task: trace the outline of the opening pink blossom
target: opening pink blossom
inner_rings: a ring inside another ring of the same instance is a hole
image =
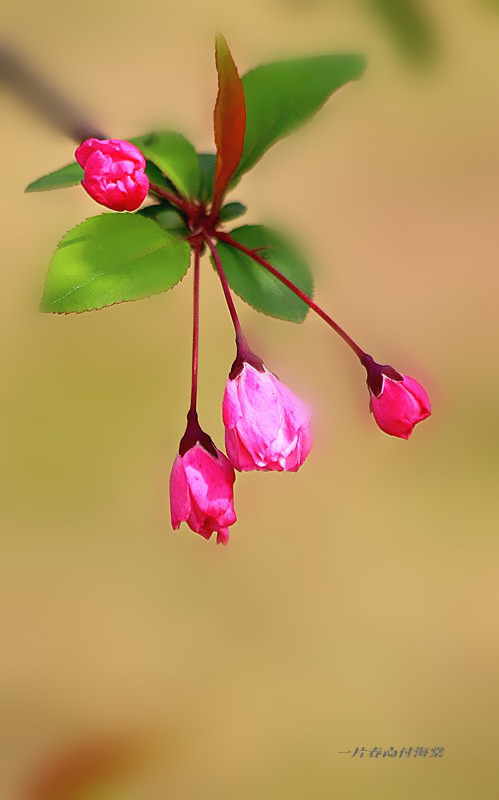
[[[226,429],[225,439],[227,453],[234,467],[240,471],[256,470],[297,471],[304,462],[312,447],[312,437],[309,407],[275,376],[264,367],[258,369],[245,361],[239,374],[227,382],[223,402],[223,419]]]
[[[182,455],[178,454],[174,462],[170,478],[171,526],[176,530],[184,520],[191,529],[208,539],[217,532],[217,543],[227,544],[229,537],[229,526],[236,522],[233,498],[234,470],[230,462],[222,452],[214,448],[214,453],[210,452],[198,442]]]

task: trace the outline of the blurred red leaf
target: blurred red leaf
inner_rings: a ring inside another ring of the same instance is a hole
[[[214,122],[215,140],[217,151],[213,203],[217,206],[230,179],[239,164],[243,150],[246,119],[246,112],[244,92],[240,77],[226,41],[222,35],[217,34],[215,58],[218,75],[218,93],[214,111]]]

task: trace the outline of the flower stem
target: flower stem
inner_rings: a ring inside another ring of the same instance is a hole
[[[150,183],[149,187],[150,193],[154,194],[163,199],[168,201],[189,216],[192,211],[192,205],[182,198],[154,184]]]
[[[243,333],[241,325],[237,314],[228,282],[219,254],[215,245],[208,235],[204,232],[204,239],[212,254],[219,276],[234,327],[236,344],[236,357],[233,363],[229,376],[233,380],[241,371],[246,361],[259,371],[263,371],[264,367],[263,360],[252,351]]]
[[[197,416],[197,393],[198,371],[199,343],[199,287],[201,246],[197,245],[194,250],[194,269],[193,292],[193,325],[192,348],[192,370],[191,391],[190,416]]]
[[[231,293],[229,286],[221,260],[215,245],[211,239],[205,234],[204,239],[207,245],[210,250],[214,260],[220,280],[229,311],[233,324],[236,336],[236,342],[243,337],[242,330],[238,316]]]
[[[231,235],[221,231],[216,231],[215,235],[217,239],[226,243],[245,254],[272,274],[303,301],[339,335],[352,350],[361,361],[365,358],[366,354],[357,344],[332,318],[306,294],[284,275],[255,251],[245,246],[234,239]]]

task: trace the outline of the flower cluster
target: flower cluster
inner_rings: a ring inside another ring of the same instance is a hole
[[[183,520],[191,529],[208,539],[216,531],[218,543],[227,544],[229,537],[228,527],[236,521],[233,500],[234,471],[297,471],[304,462],[312,446],[311,415],[310,408],[262,364],[260,359],[250,351],[241,333],[236,338],[238,353],[226,384],[222,406],[222,414],[225,427],[225,443],[227,456],[216,447],[210,437],[201,429],[194,404],[189,411],[186,431],[181,441],[170,479],[171,522],[174,529],[178,529]]]
[[[414,379],[374,360],[312,297],[313,283],[310,267],[286,237],[264,225],[244,225],[227,230],[224,226],[247,210],[241,202],[225,202],[226,195],[275,143],[295,130],[321,108],[331,94],[363,74],[366,64],[364,56],[354,53],[328,54],[263,64],[240,76],[225,38],[218,33],[215,45],[218,91],[213,114],[215,153],[198,153],[185,136],[174,131],[157,131],[136,137],[133,141],[106,137],[97,129],[78,120],[70,126],[78,141],[75,157],[79,168],[72,163],[29,184],[27,192],[63,188],[79,181],[94,201],[114,211],[135,213],[99,214],[76,226],[63,237],[50,263],[40,310],[57,313],[89,311],[171,290],[180,281],[193,263],[193,332],[191,394],[186,427],[170,476],[171,524],[177,530],[183,522],[204,538],[227,544],[230,528],[235,522],[234,493],[235,471],[296,472],[304,463],[312,449],[311,408],[288,388],[247,344],[234,303],[232,291],[257,310],[280,319],[301,323],[310,309],[341,337],[366,371],[370,410],[380,430],[392,436],[408,440],[415,426],[430,415],[430,401],[424,388]],[[225,453],[219,449],[198,422],[197,401],[201,256],[207,252],[217,273],[234,328],[236,351],[221,404],[225,435]]]
[[[248,249],[217,228],[213,216],[198,206],[192,206],[190,221],[192,233],[189,239],[194,255],[194,318],[191,404],[186,429],[170,476],[171,524],[176,530],[183,521],[194,531],[209,539],[215,532],[217,542],[227,544],[229,537],[229,527],[236,522],[233,493],[235,471],[298,471],[312,448],[311,409],[271,372],[250,348],[243,334],[219,253],[212,238],[227,242],[252,258],[276,277],[315,311],[347,342],[366,370],[371,412],[381,430],[393,436],[408,439],[415,425],[430,416],[430,401],[423,387],[415,379],[399,373],[392,366],[379,364],[367,354],[316,304],[259,253]],[[199,280],[200,256],[205,247],[209,249],[220,278],[236,334],[236,357],[229,374],[222,402],[226,456],[200,427],[197,412],[197,382],[199,326]],[[135,210],[141,205],[149,188],[144,157],[137,147],[125,141],[88,139],[76,151],[76,159],[84,170],[83,187],[97,202],[115,210]]]

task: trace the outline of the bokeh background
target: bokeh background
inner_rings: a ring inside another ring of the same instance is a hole
[[[378,800],[487,800],[498,797],[498,445],[498,407],[499,9],[497,3],[468,0],[390,4],[365,0],[269,0],[174,3],[169,0],[86,2],[0,0],[0,32],[103,129],[123,138],[160,125],[182,130],[201,149],[212,148],[211,114],[216,92],[212,34],[223,30],[242,72],[267,59],[346,50],[366,52],[370,66],[364,78],[335,95],[312,122],[269,152],[233,195],[251,208],[244,221],[274,224],[291,231],[309,254],[316,276],[316,296],[373,356],[423,380],[433,400],[433,414],[408,443],[384,436],[369,417],[363,372],[341,342],[316,318],[298,326],[267,319],[238,303],[247,332],[273,370],[316,406],[316,447],[298,475],[245,474],[236,481],[237,524],[225,549],[188,531],[170,531],[167,490],[169,470],[184,426],[189,392],[191,274],[174,293],[89,314],[54,317],[37,313],[47,263],[61,234],[98,209],[80,188],[34,196],[22,194],[29,181],[72,160],[73,143],[0,88],[1,325],[0,796],[6,800],[226,800]],[[206,262],[202,276],[200,422],[221,443],[220,398],[233,353],[232,332],[216,277]],[[361,759],[340,753],[359,747],[445,746],[444,758]]]

